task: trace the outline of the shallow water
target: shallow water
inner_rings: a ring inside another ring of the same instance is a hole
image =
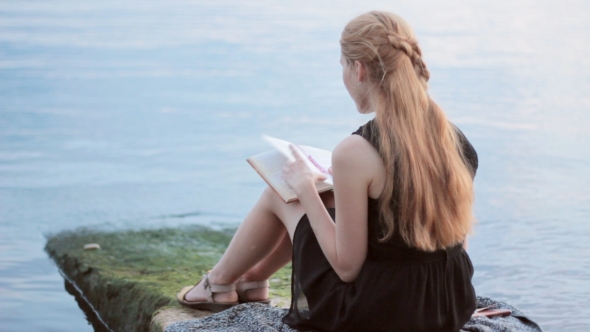
[[[329,149],[369,118],[357,114],[341,82],[338,38],[344,23],[358,14],[374,8],[395,11],[407,19],[415,28],[431,72],[430,93],[468,137],[479,153],[480,166],[476,179],[476,232],[470,241],[470,252],[476,271],[474,282],[478,294],[507,301],[531,316],[547,331],[580,331],[590,325],[586,312],[590,304],[590,115],[590,4],[583,1],[414,1],[406,4],[387,1],[301,1],[288,3],[265,1],[217,1],[214,5],[201,1],[53,1],[0,1],[0,331],[92,331],[73,297],[65,291],[63,280],[43,251],[44,234],[85,226],[109,229],[158,227],[197,223],[218,227],[237,224],[265,186],[244,159],[268,148],[259,136],[263,133]]]

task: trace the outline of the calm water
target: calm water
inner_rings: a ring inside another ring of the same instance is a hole
[[[344,24],[356,15],[371,9],[393,10],[405,17],[415,28],[432,74],[431,93],[469,138],[479,153],[480,165],[476,180],[478,225],[469,245],[476,270],[474,283],[479,294],[507,301],[523,310],[549,331],[581,331],[590,326],[590,129],[590,3],[583,1],[362,1],[218,1],[214,4],[204,1],[0,1],[0,331],[92,331],[73,297],[65,291],[62,278],[43,251],[44,234],[85,226],[108,229],[159,227],[198,223],[214,226],[237,225],[265,186],[244,159],[267,148],[258,135],[263,133],[329,149],[369,118],[357,114],[341,82],[338,38]]]

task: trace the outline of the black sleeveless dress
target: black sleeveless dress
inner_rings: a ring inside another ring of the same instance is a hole
[[[306,215],[299,221],[293,240],[292,302],[290,310],[283,319],[284,323],[298,330],[307,331],[405,331],[412,332],[459,331],[469,319],[476,308],[476,296],[472,285],[473,265],[461,245],[429,253],[409,247],[398,234],[385,243],[378,242],[380,233],[378,204],[376,200],[369,198],[368,221],[368,255],[357,278],[352,282],[346,283],[341,280],[328,262],[319,245]],[[477,168],[477,153],[458,129],[463,148],[463,154],[474,175]],[[353,133],[363,136],[377,149],[377,134],[372,120]],[[335,209],[328,209],[331,216],[335,221]]]

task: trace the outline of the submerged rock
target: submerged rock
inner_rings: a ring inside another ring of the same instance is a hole
[[[182,227],[184,228],[135,231],[108,232],[81,230],[59,233],[48,238],[46,250],[56,263],[67,280],[72,283],[92,309],[107,326],[105,330],[120,331],[163,331],[170,323],[207,316],[211,313],[181,307],[175,300],[176,293],[184,286],[193,284],[218,261],[230,241],[233,230],[217,231],[202,227]],[[290,264],[272,276],[270,293],[274,305],[287,305],[290,294],[291,269]],[[84,244],[100,243],[101,250],[84,250]]]

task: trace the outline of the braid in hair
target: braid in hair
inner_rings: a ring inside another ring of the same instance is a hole
[[[418,76],[424,78],[426,82],[429,80],[430,74],[422,58],[421,50],[418,45],[417,41],[413,38],[406,38],[401,36],[395,32],[391,31],[387,31],[386,33],[389,41],[393,48],[398,50],[404,53],[409,57]]]
[[[421,50],[416,39],[414,38],[407,38],[400,35],[398,23],[391,18],[393,17],[380,12],[372,12],[372,15],[376,18],[378,22],[382,24],[385,30],[385,33],[390,43],[393,48],[402,52],[409,57],[417,75],[425,80],[425,82],[428,82],[430,74],[422,58]]]

